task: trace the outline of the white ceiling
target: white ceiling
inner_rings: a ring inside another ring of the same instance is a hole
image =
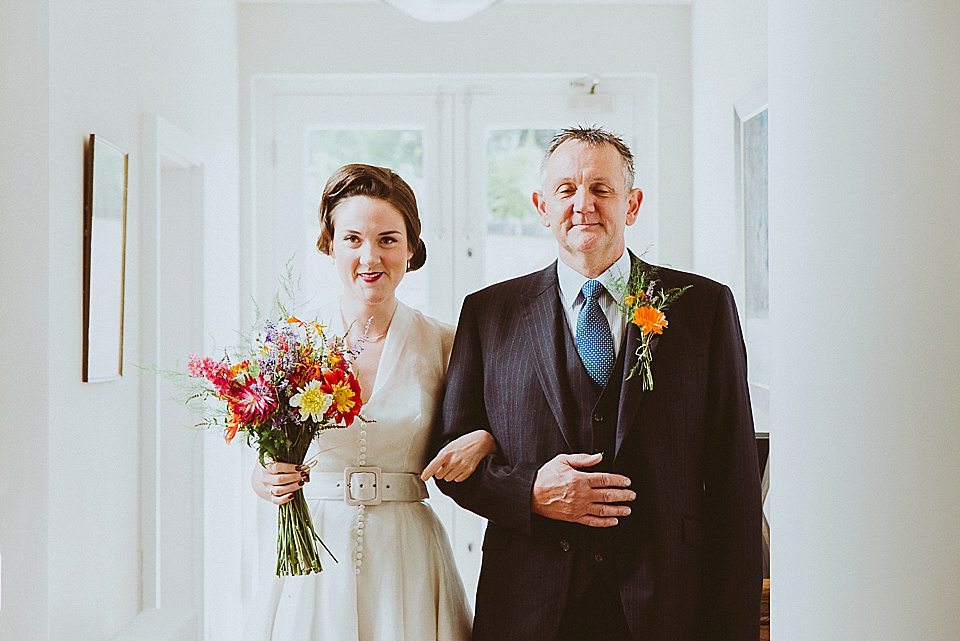
[[[690,5],[694,0],[498,0],[503,4],[531,5],[544,4],[579,4],[586,5],[590,4],[613,5]],[[382,0],[236,0],[240,4],[366,4],[374,4]]]

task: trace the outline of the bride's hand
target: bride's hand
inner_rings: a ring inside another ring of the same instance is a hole
[[[432,476],[439,480],[461,482],[469,477],[483,458],[496,451],[496,441],[490,433],[484,430],[475,430],[447,444],[426,467],[421,475],[421,479],[425,481]]]
[[[268,458],[266,467],[256,464],[252,472],[251,483],[256,494],[261,498],[277,505],[285,503],[293,499],[295,492],[301,489],[305,483],[309,481],[309,469],[292,464],[274,462]]]

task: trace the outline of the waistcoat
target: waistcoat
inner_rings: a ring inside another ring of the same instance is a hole
[[[561,362],[565,362],[567,388],[569,392],[565,415],[575,422],[580,441],[580,451],[588,453],[603,452],[603,460],[599,464],[583,470],[589,472],[612,471],[614,457],[619,403],[624,373],[626,348],[625,344],[627,332],[623,333],[620,349],[607,384],[602,388],[590,378],[580,359],[569,325],[565,323],[564,353]],[[575,559],[573,580],[578,588],[587,589],[597,572],[604,572],[616,584],[614,568],[619,546],[616,545],[618,527],[608,528],[597,528],[586,526],[578,526],[574,545]]]

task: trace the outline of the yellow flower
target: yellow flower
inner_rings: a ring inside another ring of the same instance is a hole
[[[652,332],[656,334],[662,334],[663,329],[668,325],[665,315],[657,309],[649,306],[635,308],[631,322],[637,325],[645,336]]]
[[[305,421],[308,417],[318,422],[322,421],[325,413],[329,410],[334,401],[333,395],[325,393],[321,388],[322,382],[314,379],[304,387],[298,389],[298,393],[290,399],[290,405],[299,408],[301,421]]]
[[[355,404],[355,393],[347,381],[334,383],[331,387],[331,395],[336,412],[340,414],[348,414]]]

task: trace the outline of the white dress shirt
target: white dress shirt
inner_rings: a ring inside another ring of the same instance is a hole
[[[618,307],[620,293],[613,290],[613,283],[619,279],[627,279],[630,273],[631,263],[629,252],[624,251],[619,259],[610,267],[594,280],[599,280],[607,291],[597,299],[600,307],[607,319],[611,330],[614,346],[614,354],[618,355],[627,320]],[[561,298],[572,334],[575,338],[578,316],[585,299],[581,291],[583,286],[589,279],[579,273],[559,259],[556,264]]]

